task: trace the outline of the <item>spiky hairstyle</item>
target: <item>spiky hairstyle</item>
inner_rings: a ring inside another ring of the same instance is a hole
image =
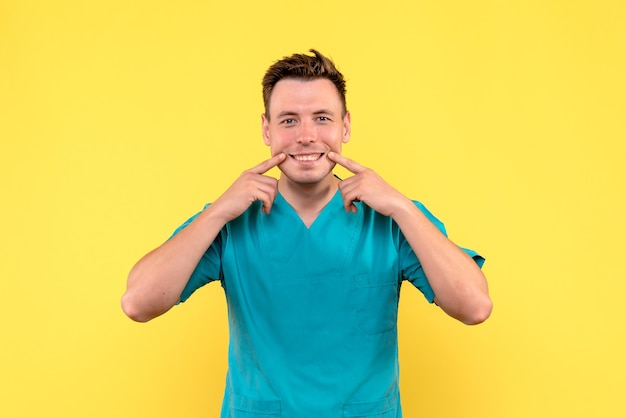
[[[314,49],[309,50],[314,56],[302,54],[295,54],[281,59],[268,68],[263,78],[262,84],[263,88],[263,98],[266,116],[269,121],[269,108],[271,95],[276,84],[281,80],[285,78],[291,78],[309,80],[321,78],[325,78],[331,81],[337,89],[342,103],[342,112],[344,117],[347,111],[346,102],[346,83],[344,77],[331,60]]]

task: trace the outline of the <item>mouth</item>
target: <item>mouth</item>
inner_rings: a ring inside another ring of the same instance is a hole
[[[326,153],[307,153],[305,154],[289,154],[289,156],[297,161],[306,163],[309,162],[313,162],[318,160],[322,158],[325,154]]]

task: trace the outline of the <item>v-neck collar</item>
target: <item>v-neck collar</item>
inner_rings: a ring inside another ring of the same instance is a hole
[[[360,202],[355,202],[359,210],[355,213],[345,211],[341,193],[338,189],[308,228],[295,210],[279,192],[269,215],[258,213],[259,238],[262,244],[262,253],[267,255],[267,268],[272,271],[272,277],[283,277],[317,276],[323,272],[325,277],[329,271],[328,260],[332,260],[332,271],[347,271],[358,242],[363,222],[364,211]]]
[[[308,230],[311,230],[315,225],[320,223],[319,219],[325,217],[327,212],[332,213],[337,209],[341,209],[343,206],[343,200],[339,189],[338,188],[333,196],[326,204],[308,228],[305,223],[297,212],[289,202],[284,197],[280,192],[278,192],[274,204],[285,208],[285,212],[287,212],[298,219],[302,226]]]

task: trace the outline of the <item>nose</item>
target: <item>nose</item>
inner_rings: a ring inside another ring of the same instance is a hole
[[[303,121],[300,126],[300,130],[298,138],[298,143],[309,143],[317,141],[317,132],[314,123],[310,121]]]

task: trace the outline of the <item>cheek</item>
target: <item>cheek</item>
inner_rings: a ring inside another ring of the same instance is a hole
[[[270,137],[269,144],[272,155],[279,153],[285,149],[288,145],[289,141],[284,135],[278,135],[274,132]]]
[[[342,136],[336,135],[334,135],[325,140],[324,141],[330,149],[334,151],[339,152],[341,151],[343,142],[342,140]]]

